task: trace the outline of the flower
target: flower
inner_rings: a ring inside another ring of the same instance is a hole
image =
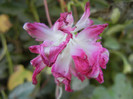
[[[85,78],[91,79],[89,78],[93,78],[96,79],[99,83],[103,83],[104,82],[102,69],[106,69],[106,64],[108,63],[109,57],[109,53],[107,49],[102,47],[101,42],[97,42],[98,39],[102,39],[99,37],[99,33],[100,35],[108,25],[108,24],[97,25],[93,25],[92,26],[93,22],[90,18],[89,20],[90,12],[90,6],[89,2],[87,2],[85,8],[85,12],[75,26],[73,26],[73,19],[72,12],[61,13],[60,17],[51,28],[47,27],[45,24],[39,23],[25,23],[24,28],[28,33],[28,34],[34,38],[38,41],[43,41],[43,43],[39,45],[36,45],[29,47],[30,51],[39,55],[31,61],[31,63],[35,68],[35,70],[33,74],[33,83],[37,85],[37,82],[36,77],[39,72],[47,66],[52,68],[52,73],[55,78],[55,81],[58,85],[62,83],[65,84],[65,90],[71,92],[72,90],[70,84],[72,75],[79,78],[82,82]]]

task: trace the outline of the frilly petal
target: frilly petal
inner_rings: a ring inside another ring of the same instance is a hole
[[[85,7],[85,11],[81,18],[80,19],[76,24],[75,27],[77,28],[73,31],[76,32],[91,25],[93,24],[93,22],[90,18],[89,20],[90,12],[90,4],[91,3],[87,2]]]
[[[70,71],[71,59],[71,55],[69,53],[69,49],[67,46],[63,51],[58,57],[55,63],[53,64],[52,69],[52,73],[57,81],[58,81],[57,84],[60,83],[64,83],[65,85],[65,87],[66,91],[70,91],[68,92],[72,91],[70,87],[71,75]],[[67,53],[69,54],[66,54]]]
[[[84,75],[85,75],[90,71],[91,67],[87,58],[87,56],[84,51],[80,48],[78,48],[73,51],[75,52],[71,52],[73,60],[74,60],[76,70],[78,71],[76,72],[79,72]]]
[[[41,55],[38,56],[32,60],[31,61],[31,66],[32,64],[35,68],[32,78],[33,84],[37,84],[37,78],[36,77],[46,66],[43,62],[41,57],[39,56]]]
[[[106,64],[108,63],[109,59],[109,51],[106,49],[104,47],[101,53],[100,60],[100,64],[101,68],[106,69]]]
[[[93,25],[89,27],[86,28],[79,33],[78,32],[77,38],[82,39],[88,39],[90,41],[94,40],[97,41],[95,40],[100,39],[99,34],[101,34],[108,25],[109,24],[104,24],[100,25]]]
[[[65,34],[64,33],[60,31],[56,31],[56,32],[50,28],[48,28],[45,24],[41,23],[34,22],[36,23],[25,23],[23,27],[28,33],[28,34],[34,38],[38,41],[43,41],[47,40],[51,41],[55,41],[59,38],[63,37]]]
[[[31,46],[30,45],[29,50],[33,53],[39,54],[40,52],[40,45],[33,45],[35,46]]]
[[[52,28],[53,28],[54,31],[59,30],[63,31],[63,32],[71,34],[69,32],[74,30],[74,28],[72,28],[72,26],[74,22],[72,14],[72,12],[64,12],[66,13],[62,13],[61,12],[60,17],[55,23]]]
[[[97,78],[96,79],[100,84],[104,82],[103,73],[101,69],[99,70],[100,72]]]
[[[67,44],[67,42],[63,42],[58,46],[50,46],[50,45],[47,47],[41,46],[41,52],[40,53],[42,58],[44,62],[47,66],[52,66],[52,64],[54,64],[57,58],[57,57],[62,51],[66,46]],[[51,45],[52,45],[52,44],[51,43]]]
[[[43,23],[39,23],[35,22],[36,23],[25,23],[23,27],[28,33],[28,34],[34,38],[38,41],[44,41],[47,37],[48,34],[51,34],[51,30],[44,24]]]

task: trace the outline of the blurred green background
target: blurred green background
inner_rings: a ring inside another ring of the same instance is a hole
[[[39,44],[24,31],[22,27],[25,22],[39,22],[44,23],[48,25],[48,23],[45,12],[43,0],[0,0],[0,61],[0,99],[55,99],[55,84],[53,76],[50,74],[50,70],[46,69],[41,72],[38,77],[39,82],[37,86],[32,85],[32,75],[34,68],[30,64],[30,60],[34,58],[36,55],[32,53],[27,48],[32,45]],[[109,25],[107,29],[101,34],[102,38],[102,42],[103,46],[109,49],[110,55],[110,59],[106,70],[103,70],[104,74],[104,83],[100,84],[93,79],[89,80],[86,80],[82,83],[78,80],[76,78],[72,78],[72,82],[71,84],[74,92],[70,93],[66,92],[63,88],[63,94],[61,99],[133,99],[133,1],[131,0],[89,0],[91,4],[91,14],[90,18],[94,21],[94,24],[99,24],[108,23]],[[84,11],[85,4],[88,0],[47,0],[50,16],[53,24],[59,17],[60,13],[67,11],[72,11],[74,17],[75,23],[80,18]]]

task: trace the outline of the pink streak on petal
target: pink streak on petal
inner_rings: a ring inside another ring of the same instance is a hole
[[[92,67],[88,73],[87,76],[89,78],[97,78],[99,74],[100,70],[99,72],[99,69],[100,68],[97,62],[92,66]]]
[[[36,86],[37,82],[37,78],[36,77],[46,66],[43,62],[40,56],[41,55],[38,56],[32,60],[31,59],[31,63],[35,68],[32,78],[33,84],[35,84]]]
[[[70,70],[72,74],[83,82],[85,80],[85,76],[81,74],[81,73],[76,70],[75,66],[70,66]],[[74,64],[73,63],[73,65],[74,65]]]
[[[77,71],[84,75],[85,75],[90,71],[91,67],[89,64],[87,57],[87,56],[83,50],[81,49],[77,49],[74,51],[77,51],[73,53],[72,57],[74,61],[75,65]],[[75,55],[74,56],[74,54],[75,54]]]
[[[65,85],[65,90],[69,92],[70,92],[74,91],[72,90],[70,85],[71,81],[71,80],[68,76],[68,78],[59,73],[53,72],[52,73],[55,78],[55,81],[57,84],[58,85],[62,83]]]
[[[101,84],[104,82],[103,73],[101,69],[100,68],[100,72],[97,78],[95,79]]]
[[[100,69],[99,61],[99,57],[101,48],[100,43],[96,43],[94,46],[94,44],[87,48],[87,47],[86,45],[87,52],[85,51],[81,48],[79,46],[75,47],[71,53],[75,64],[75,67],[78,73],[79,71],[80,73],[88,78],[96,78],[99,74],[99,67]]]
[[[50,33],[51,35],[51,30],[44,24],[43,23],[39,23],[35,22],[36,23],[25,23],[23,27],[28,33],[28,34],[34,38],[38,41],[44,41],[47,37]]]
[[[106,64],[108,63],[109,59],[109,53],[107,49],[103,48],[102,53],[101,51],[101,56],[100,63],[99,63],[101,67],[101,68],[106,69]]]
[[[101,25],[93,25],[89,27],[86,28],[80,32],[80,33],[76,36],[80,38],[80,37],[84,36],[84,38],[89,38],[87,39],[95,40],[99,39],[99,34],[101,34],[108,25],[109,24],[103,24]]]
[[[67,25],[72,26],[73,24],[73,19],[72,12],[64,12],[66,13],[61,13],[60,16],[60,18],[56,21],[60,22],[64,22],[63,25]]]
[[[39,54],[40,50],[40,45],[33,45],[35,46],[31,46],[30,45],[29,50],[33,53]]]
[[[69,41],[71,37],[69,34],[66,39],[66,41],[64,41],[58,46],[52,46],[51,47],[52,43],[46,47],[45,48],[42,44],[41,48],[41,52],[40,53],[42,58],[44,62],[47,66],[52,66],[55,62],[58,56],[67,45],[67,44]]]
[[[66,33],[70,33],[69,32],[74,30],[74,28],[72,28],[73,23],[73,19],[72,12],[64,12],[66,13],[61,13],[60,16],[61,17],[57,20],[52,28],[55,30],[60,30]]]
[[[65,89],[68,91],[72,91],[70,88],[71,74],[70,70],[71,64],[71,56],[69,52],[69,47],[68,45],[58,57],[55,63],[53,64],[52,69],[52,73],[57,80],[61,83],[64,83],[65,85]],[[62,78],[62,80],[59,79]]]
[[[76,29],[74,30],[75,32],[79,31],[79,30],[87,27],[93,24],[93,22],[90,18],[89,20],[90,12],[90,4],[91,3],[87,2],[85,7],[85,11],[81,18],[80,19],[75,26],[76,26]]]

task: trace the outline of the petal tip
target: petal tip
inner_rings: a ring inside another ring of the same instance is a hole
[[[107,27],[108,25],[108,23],[104,24],[103,23],[103,27]]]
[[[28,29],[27,25],[30,24],[28,22],[23,25],[23,29],[27,30]]]

